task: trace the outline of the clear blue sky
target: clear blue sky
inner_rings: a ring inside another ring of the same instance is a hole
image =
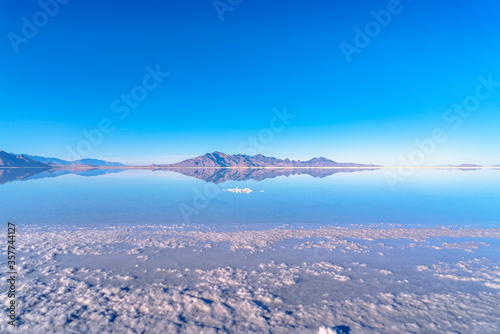
[[[275,108],[296,115],[282,131],[273,133],[273,141],[258,143],[257,152],[265,155],[303,159],[322,156],[341,161],[397,165],[400,156],[407,156],[417,148],[415,141],[429,138],[434,129],[442,128],[448,138],[424,161],[428,165],[454,163],[500,164],[500,85],[495,88],[457,128],[457,121],[443,120],[446,110],[475,94],[479,75],[500,82],[500,3],[494,0],[474,2],[403,0],[387,25],[372,33],[370,42],[353,53],[348,63],[339,44],[343,42],[355,46],[355,27],[362,29],[375,18],[369,13],[388,9],[388,1],[281,1],[245,0],[223,13],[221,19],[212,1],[117,1],[73,0],[61,5],[53,17],[38,13],[42,10],[36,1],[5,0],[0,3],[0,71],[1,75],[0,150],[65,158],[69,147],[75,148],[86,139],[82,132],[98,128],[102,119],[110,119],[115,130],[103,135],[102,143],[91,146],[90,157],[117,160],[128,163],[172,162],[216,150],[236,154],[249,147],[248,137],[267,133]],[[131,92],[157,64],[168,76],[123,119],[121,96]],[[31,24],[35,18],[40,26],[35,34],[27,28],[23,16]],[[219,9],[223,4],[238,3],[220,0]]]

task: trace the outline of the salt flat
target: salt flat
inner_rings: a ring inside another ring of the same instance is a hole
[[[19,333],[26,333],[219,333],[457,333],[500,333],[500,264],[499,259],[500,229],[448,228],[356,228],[334,227],[318,229],[278,229],[254,231],[222,232],[189,230],[181,227],[153,226],[96,228],[44,227],[32,227],[21,229],[18,239],[20,261],[18,281]],[[0,332],[7,332],[6,323],[2,322]]]

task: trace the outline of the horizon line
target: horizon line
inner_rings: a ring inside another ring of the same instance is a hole
[[[332,166],[326,167],[301,167],[279,166],[201,166],[187,166],[183,167],[175,166],[145,165],[106,166],[80,165],[77,164],[73,165],[54,165],[46,167],[12,167],[0,166],[0,169],[10,169],[14,168],[23,169],[57,169],[61,170],[96,169],[152,169],[156,170],[163,169],[360,169],[364,170],[377,169],[454,169],[500,169],[500,166],[466,166],[462,167],[458,166],[447,166],[449,167],[438,166],[373,166],[333,167]]]

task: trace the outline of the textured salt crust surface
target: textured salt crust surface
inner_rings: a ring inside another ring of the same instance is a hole
[[[362,229],[328,228],[313,230],[279,229],[264,231],[226,232],[185,231],[181,229],[160,227],[56,230],[55,229],[22,228],[18,233],[18,288],[19,333],[343,333],[500,333],[500,229]],[[0,333],[9,331],[6,321],[0,321]]]

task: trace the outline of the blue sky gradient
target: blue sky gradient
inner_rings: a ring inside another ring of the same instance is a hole
[[[500,4],[496,1],[463,2],[449,1],[401,1],[385,26],[380,25],[369,41],[347,60],[340,46],[343,42],[355,47],[355,26],[362,30],[375,19],[371,12],[388,11],[396,3],[389,1],[247,1],[218,1],[218,7],[226,9],[221,18],[212,1],[71,1],[61,5],[29,38],[23,35],[24,16],[30,23],[42,9],[38,3],[7,0],[0,3],[0,64],[1,70],[0,149],[11,152],[67,158],[69,149],[85,148],[81,158],[94,157],[134,164],[171,162],[217,150],[229,153],[258,153],[283,158],[308,159],[320,155],[338,161],[399,165],[401,157],[408,157],[418,146],[415,142],[429,139],[435,129],[443,129],[447,139],[425,158],[425,165],[459,163],[500,164],[500,85],[480,88],[481,93],[489,92],[458,125],[457,114],[447,114],[447,110],[475,95],[481,79],[500,82]],[[130,95],[134,90],[148,95],[132,107],[123,102],[122,95]],[[168,75],[156,82],[153,77],[146,78],[151,90],[142,88],[146,76],[157,67]],[[284,109],[295,116],[283,124],[272,120]],[[82,141],[90,141],[84,133],[102,132],[88,148]],[[251,146],[251,137],[257,138],[258,145]],[[108,131],[101,131],[103,119]]]

